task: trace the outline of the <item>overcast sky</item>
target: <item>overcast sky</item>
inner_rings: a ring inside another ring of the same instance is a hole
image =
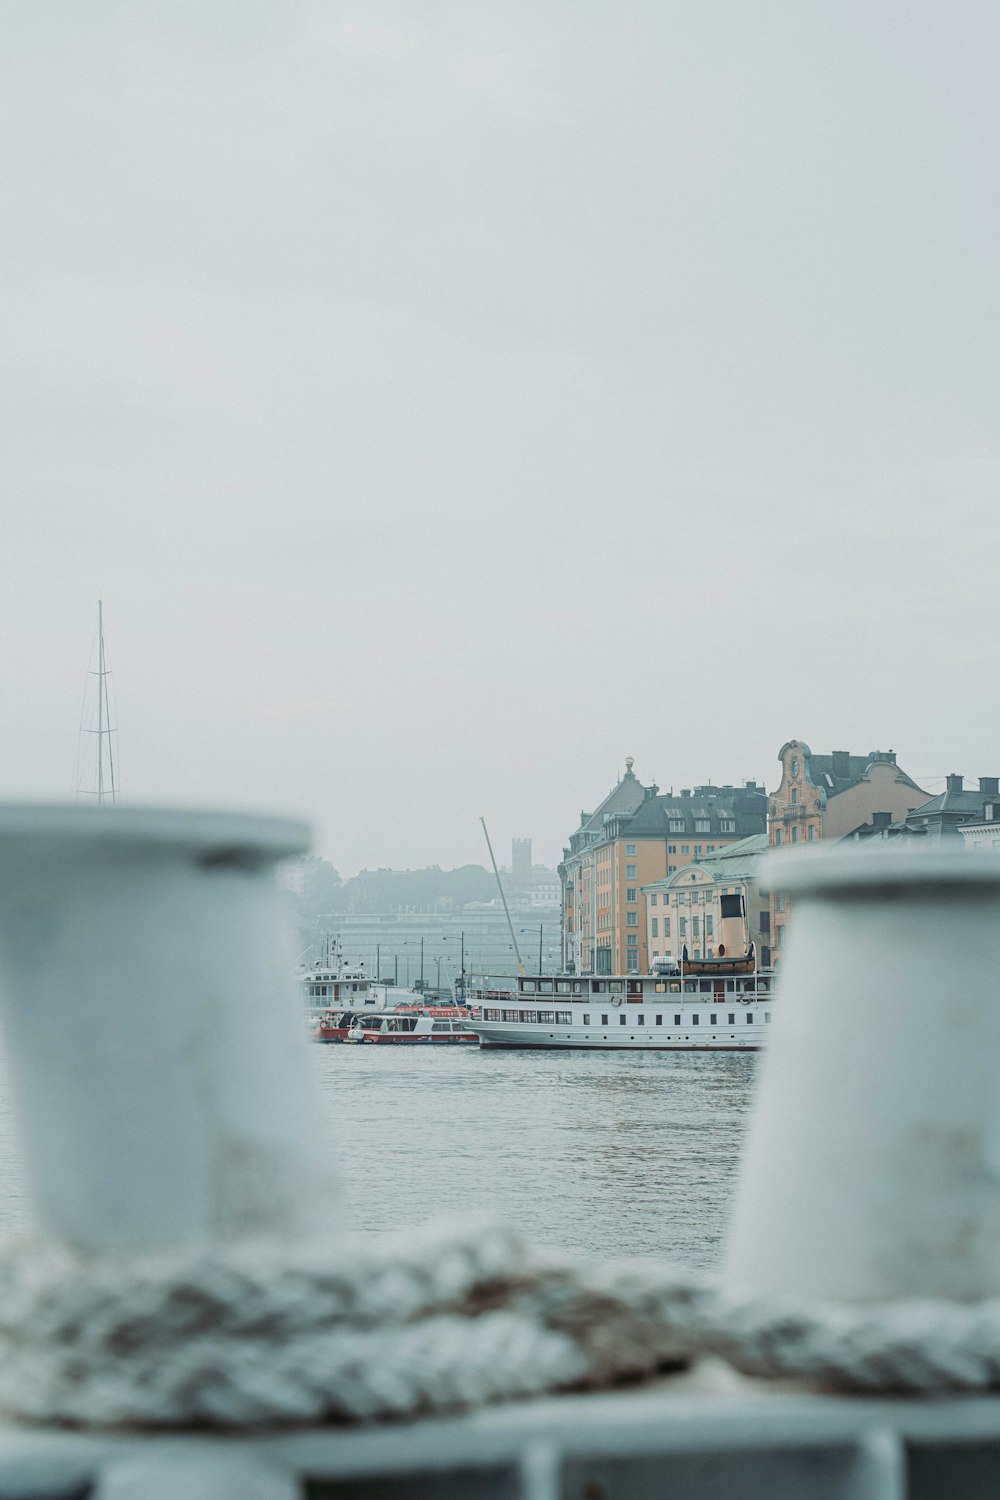
[[[773,786],[782,742],[803,737],[815,750],[891,748],[931,792],[946,773],[1000,774],[997,668],[1000,491],[997,149],[999,8],[993,0],[620,0],[353,3],[7,0],[0,7],[2,337],[0,767],[5,797],[72,798],[80,707],[101,593],[119,713],[122,787],[127,800],[214,803],[302,813],[338,869],[482,861],[481,812],[503,854],[521,833],[552,863],[583,809],[597,805],[632,754],[637,774],[664,787],[755,777]]]

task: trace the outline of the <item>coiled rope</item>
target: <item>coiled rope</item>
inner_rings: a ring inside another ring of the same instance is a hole
[[[27,1238],[0,1245],[0,1407],[18,1418],[95,1426],[208,1424],[235,1428],[279,1423],[356,1422],[457,1409],[541,1392],[599,1387],[680,1367],[702,1355],[715,1354],[749,1375],[803,1379],[832,1390],[914,1392],[981,1391],[1000,1386],[1000,1300],[972,1304],[914,1301],[862,1308],[794,1305],[734,1296],[712,1281],[652,1260],[595,1264],[536,1250],[508,1227],[446,1223],[369,1243],[348,1239],[303,1245],[259,1241],[186,1258],[158,1256],[87,1259]]]

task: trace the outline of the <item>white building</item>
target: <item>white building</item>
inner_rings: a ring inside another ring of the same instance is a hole
[[[722,918],[722,897],[741,896],[750,939],[755,943],[761,965],[770,966],[770,922],[768,897],[761,893],[758,877],[760,862],[767,852],[767,834],[757,834],[678,869],[663,879],[641,887],[646,901],[647,949],[651,966],[658,961],[679,960],[685,946],[690,958],[716,957],[717,936]]]

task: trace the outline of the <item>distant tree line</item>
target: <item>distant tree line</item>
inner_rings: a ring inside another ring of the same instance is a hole
[[[336,913],[360,913],[395,912],[411,909],[442,911],[460,908],[469,902],[489,902],[497,896],[495,880],[491,872],[479,865],[466,865],[449,871],[433,866],[416,870],[364,870],[344,881],[332,865],[322,860],[314,860],[306,866],[301,897],[288,892],[290,901],[302,917],[313,917]]]

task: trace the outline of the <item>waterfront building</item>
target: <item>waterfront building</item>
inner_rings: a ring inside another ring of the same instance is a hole
[[[767,819],[768,843],[772,849],[830,839],[855,837],[870,824],[872,832],[907,819],[912,810],[927,802],[927,793],[898,766],[895,751],[872,751],[866,756],[851,755],[847,750],[815,755],[804,741],[788,741],[779,752],[781,775],[778,787],[768,796]],[[770,913],[772,962],[779,963],[791,901],[783,892],[772,895]]]
[[[691,959],[716,957],[722,918],[722,897],[740,896],[749,939],[754,943],[760,965],[770,966],[770,900],[759,884],[760,866],[767,853],[767,833],[756,834],[697,859],[642,889],[645,898],[649,965],[679,960],[685,946]]]
[[[655,783],[645,787],[634,775],[632,757],[627,757],[625,774],[593,814],[581,813],[580,825],[571,837],[559,868],[562,891],[563,958],[565,966],[581,973],[640,973],[649,968],[647,911],[643,888],[718,850],[766,829],[766,794],[753,780],[740,787],[706,785],[662,795]]]

